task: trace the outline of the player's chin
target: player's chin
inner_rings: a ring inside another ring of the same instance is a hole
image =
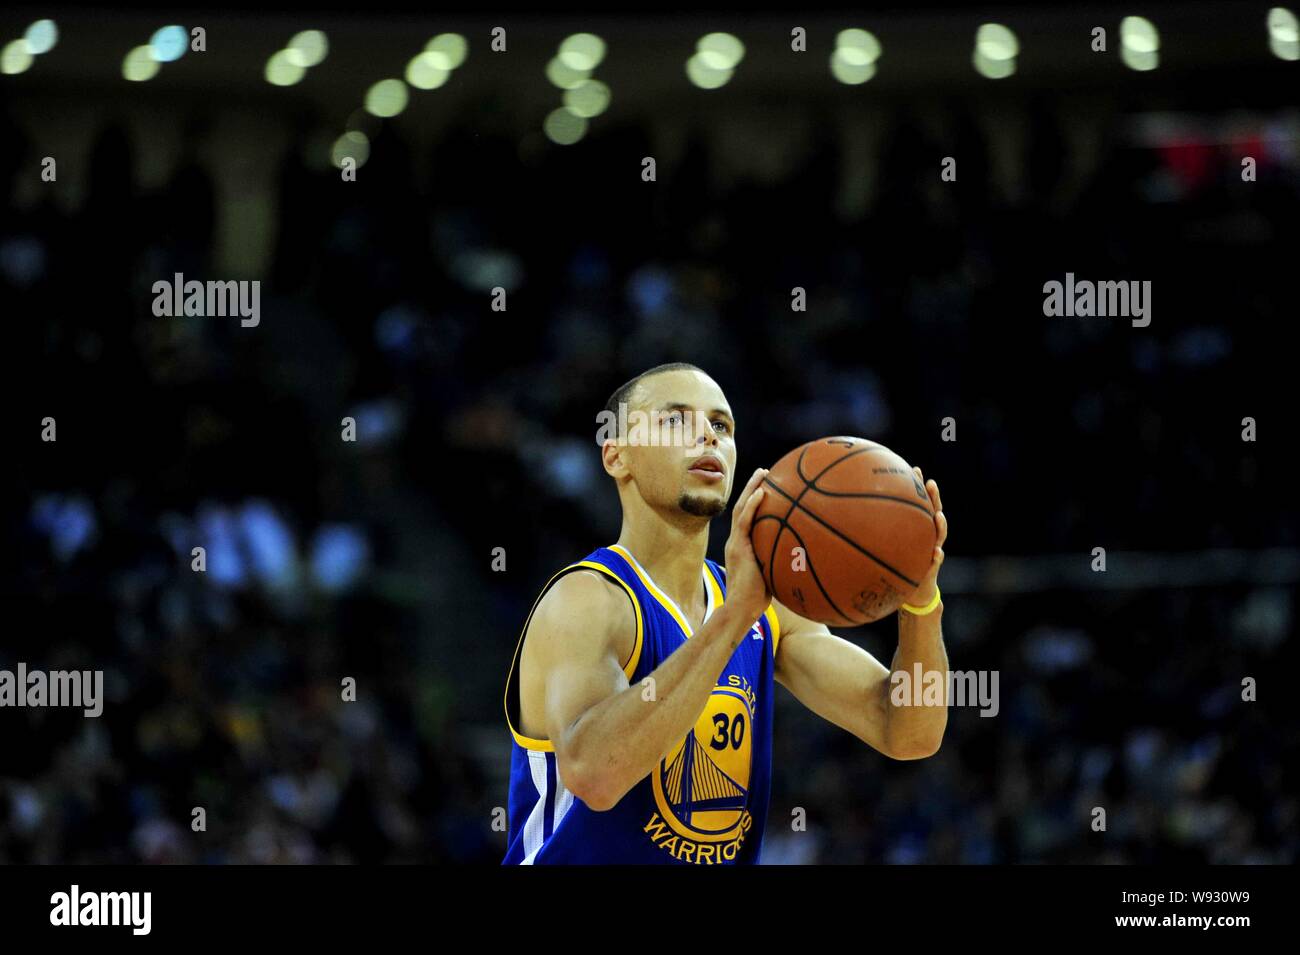
[[[714,518],[726,510],[727,503],[725,495],[720,488],[716,490],[702,489],[694,489],[684,490],[679,498],[678,505],[680,510],[693,516],[708,518]]]

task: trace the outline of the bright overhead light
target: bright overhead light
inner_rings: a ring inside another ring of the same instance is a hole
[[[444,33],[436,36],[426,44],[425,51],[433,55],[432,64],[444,70],[451,70],[460,66],[466,58],[468,46],[467,42],[462,35],[453,33]]]
[[[282,86],[291,86],[301,81],[305,75],[306,71],[304,67],[294,62],[289,49],[283,49],[272,55],[268,60],[264,70],[264,78],[273,85]]]
[[[407,106],[409,99],[406,84],[398,79],[384,79],[372,85],[365,98],[365,109],[372,114],[384,118],[389,118],[400,114]]]
[[[324,60],[328,52],[328,40],[326,35],[323,31],[313,29],[299,32],[292,37],[286,48],[289,61],[297,66],[308,68],[317,65]]]
[[[688,77],[693,84],[702,89],[717,89],[725,85],[731,78],[734,71],[730,69],[723,69],[713,66],[698,53],[687,60],[686,69]]]
[[[597,80],[589,80],[565,92],[563,99],[566,107],[576,115],[585,118],[592,118],[603,112],[608,106],[611,96],[609,86]]]
[[[549,139],[559,145],[569,145],[575,143],[583,137],[587,128],[587,119],[576,115],[566,108],[561,107],[552,111],[546,118],[543,124],[544,132]]]
[[[1158,49],[1160,44],[1158,33],[1153,23],[1144,17],[1136,16],[1127,16],[1121,21],[1120,30],[1122,47],[1139,54],[1155,53]]]
[[[24,39],[28,52],[34,55],[44,54],[54,47],[58,40],[58,30],[54,21],[50,19],[42,19],[34,22],[28,27],[24,35]]]
[[[702,37],[697,44],[697,55],[703,65],[712,70],[733,70],[744,56],[745,50],[743,43],[734,35],[723,32],[715,32]]]
[[[189,38],[188,34],[184,27],[177,25],[168,25],[157,30],[152,36],[149,43],[152,57],[160,63],[173,62],[181,58],[187,50]]]
[[[31,66],[34,59],[25,39],[16,39],[5,45],[0,52],[0,73],[7,75],[17,75],[27,70]]]
[[[1014,58],[1019,53],[1019,45],[1015,34],[1005,25],[994,23],[987,23],[980,26],[976,35],[976,50],[985,60],[1005,60]]]
[[[590,33],[579,33],[567,37],[559,47],[558,58],[572,69],[589,73],[603,60],[606,50],[606,45],[600,37]]]
[[[874,62],[881,55],[882,49],[878,40],[871,32],[861,29],[851,28],[839,31],[836,38],[836,53],[840,55],[841,62],[849,65],[856,66]]]
[[[830,66],[831,72],[835,79],[842,83],[849,85],[856,85],[864,83],[873,77],[876,71],[876,64],[871,61],[853,62],[859,58],[851,55],[846,57],[844,48],[837,48],[830,58]],[[862,50],[856,50],[857,54]]]
[[[159,72],[160,68],[158,61],[154,58],[152,48],[148,45],[142,45],[134,48],[124,57],[122,71],[125,79],[136,82],[146,81],[154,77]]]
[[[451,70],[438,65],[444,61],[438,54],[428,51],[424,51],[413,58],[408,64],[405,75],[406,81],[411,87],[422,90],[430,90],[444,85],[451,76]]]

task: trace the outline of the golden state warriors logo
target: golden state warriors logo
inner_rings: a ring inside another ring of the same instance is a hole
[[[729,675],[725,684],[716,686],[694,729],[659,765],[651,777],[657,811],[645,829],[655,843],[685,862],[718,862],[733,859],[753,821],[746,808],[752,761],[752,728],[755,700],[753,689],[743,676]]]

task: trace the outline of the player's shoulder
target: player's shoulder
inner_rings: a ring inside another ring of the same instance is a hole
[[[546,591],[539,602],[529,626],[529,632],[542,631],[570,633],[577,627],[584,633],[600,636],[616,636],[629,629],[635,630],[635,614],[626,591],[618,581],[596,570],[588,568],[574,568],[560,576]]]

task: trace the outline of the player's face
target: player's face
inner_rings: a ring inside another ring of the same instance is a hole
[[[651,442],[629,440],[626,449],[628,465],[641,496],[655,508],[674,508],[695,516],[710,518],[724,512],[732,489],[736,459],[733,416],[719,385],[706,375],[689,369],[658,374],[643,381],[633,392],[630,410],[638,410],[649,427],[646,432],[654,436]],[[629,438],[637,432],[629,428]]]

